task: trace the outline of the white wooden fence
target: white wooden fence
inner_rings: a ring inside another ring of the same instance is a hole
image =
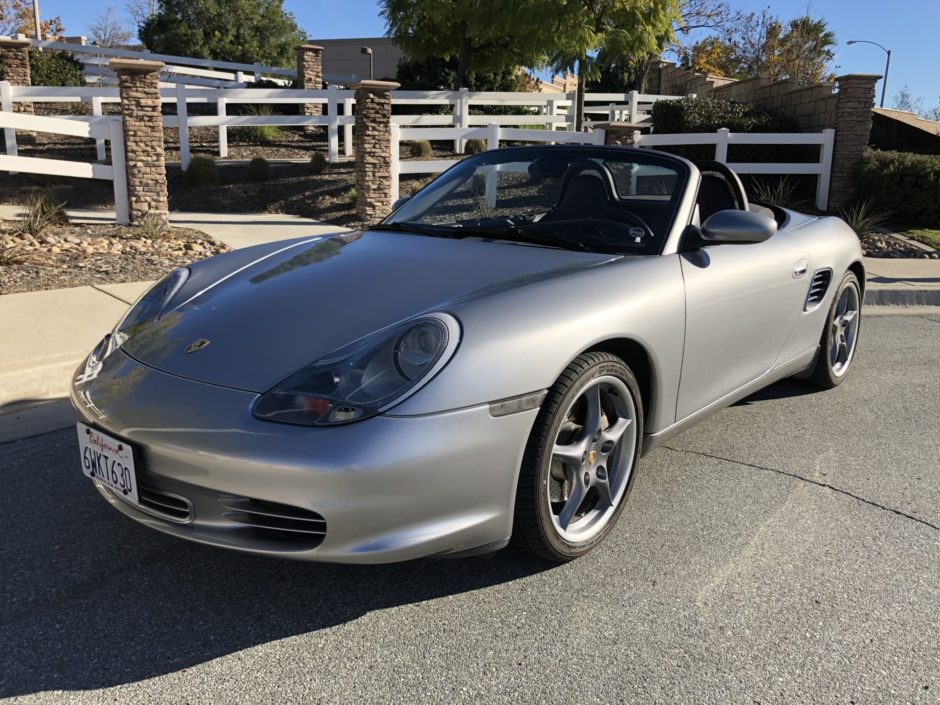
[[[5,104],[0,114],[0,126],[4,131],[5,155],[0,155],[0,170],[71,177],[110,180],[113,184],[117,224],[127,224],[129,220],[125,156],[122,121],[116,117],[90,118],[64,117],[41,117],[28,114],[8,112],[8,108]],[[23,130],[81,137],[111,142],[111,165],[107,164],[18,156],[15,130]]]
[[[715,144],[715,160],[726,164],[738,174],[793,175],[817,175],[816,207],[822,211],[827,210],[831,174],[835,129],[828,128],[819,133],[733,133],[723,128],[714,133],[668,134],[643,135],[638,132],[634,132],[634,146],[648,147]],[[820,145],[818,162],[804,163],[780,163],[728,162],[728,149],[730,145]]]
[[[443,172],[460,160],[455,159],[433,160],[416,160],[404,161],[400,160],[400,145],[401,141],[426,140],[457,140],[482,139],[487,141],[487,149],[498,149],[501,141],[517,141],[551,143],[588,144],[604,145],[604,131],[599,129],[592,132],[557,131],[551,130],[508,128],[494,122],[482,127],[439,127],[435,128],[413,127],[402,127],[394,123],[391,127],[391,199],[393,203],[399,198],[399,183],[401,174],[431,174]],[[488,198],[495,193],[495,183],[487,183]],[[490,180],[495,179],[496,171],[489,173]]]

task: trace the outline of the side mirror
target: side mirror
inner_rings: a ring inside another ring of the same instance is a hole
[[[700,236],[702,246],[717,244],[750,244],[763,242],[767,240],[777,232],[777,224],[775,220],[762,214],[738,210],[722,210],[711,215],[702,225]]]
[[[392,207],[392,212],[396,211],[408,201],[410,200],[410,196],[403,196],[395,201]]]

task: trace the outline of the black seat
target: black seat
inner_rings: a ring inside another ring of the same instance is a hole
[[[594,164],[581,164],[571,168],[562,181],[561,195],[558,204],[542,218],[542,222],[561,220],[573,220],[589,218],[592,214],[608,207],[613,199],[612,178],[605,166]]]
[[[736,201],[729,185],[723,177],[714,173],[703,172],[697,199],[701,223],[713,214],[721,210],[738,209]]]

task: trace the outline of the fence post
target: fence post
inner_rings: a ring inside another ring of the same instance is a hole
[[[637,124],[639,110],[638,105],[638,93],[635,89],[629,92],[629,107],[628,124]]]
[[[320,90],[323,86],[323,76],[322,61],[323,47],[318,45],[304,44],[296,48],[297,66],[297,82],[299,88],[309,90]],[[307,103],[302,105],[301,115],[322,115],[322,105],[318,103]],[[304,128],[305,132],[314,132],[319,128],[314,125],[306,125]]]
[[[219,131],[218,137],[219,143],[219,157],[224,158],[228,156],[228,153],[227,126],[221,124],[218,129]],[[224,119],[227,115],[227,103],[226,99],[221,97],[217,99],[217,116]]]
[[[12,93],[11,84],[7,81],[0,81],[0,106],[4,112],[13,112]],[[8,156],[17,156],[18,152],[16,137],[16,131],[12,128],[4,128],[5,151]]]
[[[391,145],[390,174],[391,174],[390,199],[393,206],[400,196],[400,127],[395,123],[391,123],[390,130]]]
[[[344,156],[348,157],[352,156],[353,124],[348,124],[343,127]],[[345,99],[343,103],[344,109],[344,117],[348,117],[353,115],[353,111],[354,99]]]
[[[123,131],[123,119],[113,118],[109,122],[109,139],[111,143],[111,162],[113,173],[113,189],[116,213],[116,222],[120,225],[126,225],[130,223],[129,212],[126,160]]]
[[[569,102],[566,113],[567,121],[565,128],[567,130],[574,130],[576,123],[577,97],[577,93],[566,93],[566,98]]]
[[[188,125],[188,112],[186,100],[186,85],[183,83],[177,83],[175,87],[178,123],[181,167],[182,171],[187,171],[190,161],[190,155]]]
[[[715,160],[721,163],[727,163],[727,158],[729,135],[729,130],[726,128],[720,128],[717,132],[717,137],[715,153]]]
[[[829,194],[835,138],[835,130],[832,128],[827,128],[822,131],[823,136],[823,140],[820,151],[820,159],[821,171],[818,177],[816,199],[816,207],[821,211],[826,211],[828,208]]]
[[[454,100],[454,125],[465,129],[469,127],[469,105],[468,88],[464,87],[457,92],[457,96]],[[454,152],[461,155],[465,150],[466,140],[459,138],[454,140]]]
[[[642,134],[640,130],[634,130],[632,134],[632,144],[635,148],[641,146],[642,138]]]
[[[254,80],[257,82],[262,80],[262,73],[261,66],[260,62],[253,62],[254,70]]]
[[[337,96],[338,88],[335,84],[328,85],[327,94],[328,130],[328,162],[335,163],[339,160],[338,131],[338,100]]]
[[[21,39],[1,38],[0,43],[0,71],[6,81],[15,86],[31,86],[29,54],[31,43],[29,39]],[[33,104],[29,102],[24,102],[11,105],[9,111],[23,113],[34,113]]]
[[[356,212],[361,220],[371,224],[388,214],[392,206],[393,154],[391,107],[391,91],[400,87],[399,83],[383,81],[363,80],[352,83],[348,87],[356,91],[357,119],[355,138],[355,179],[357,195]]]
[[[106,151],[105,139],[101,137],[96,137],[96,156],[99,161],[103,161],[107,158]],[[94,117],[98,117],[102,116],[102,100],[100,96],[93,96],[91,99],[92,114]]]
[[[159,82],[163,62],[125,59],[112,59],[109,65],[118,75],[123,132],[123,145],[126,152],[126,181],[129,221],[137,224],[151,214],[164,223],[168,222],[168,204],[160,89]],[[119,142],[112,142],[112,149]],[[112,153],[112,163],[116,159]]]
[[[593,144],[597,146],[605,146],[605,129],[595,129],[593,133]]]

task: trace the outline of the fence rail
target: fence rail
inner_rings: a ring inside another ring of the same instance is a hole
[[[819,133],[732,133],[727,129],[723,128],[714,133],[670,134],[659,134],[643,135],[638,131],[634,133],[634,145],[638,147],[678,146],[689,145],[715,145],[715,160],[725,164],[739,174],[784,175],[817,175],[816,206],[821,211],[827,210],[831,175],[835,130],[828,128]],[[808,163],[782,163],[728,162],[728,148],[732,145],[820,145],[819,161]]]
[[[0,117],[0,126],[3,130],[6,154],[0,156],[0,170],[16,173],[30,173],[92,179],[111,180],[113,184],[117,223],[126,225],[129,221],[125,155],[122,120],[116,117],[87,118],[71,117],[43,117],[26,114],[9,112],[8,100],[4,100]],[[111,164],[18,156],[15,134],[16,129],[81,137],[111,142]]]
[[[501,141],[516,141],[604,145],[604,131],[599,129],[592,132],[552,131],[501,127],[498,123],[491,123],[484,127],[402,127],[393,122],[391,126],[391,199],[393,203],[399,198],[401,174],[433,174],[443,172],[460,160],[454,159],[400,161],[400,142],[415,140],[459,140],[482,139],[487,141],[487,149],[498,149]],[[491,172],[487,185],[487,199],[494,197],[495,191],[495,172]]]

